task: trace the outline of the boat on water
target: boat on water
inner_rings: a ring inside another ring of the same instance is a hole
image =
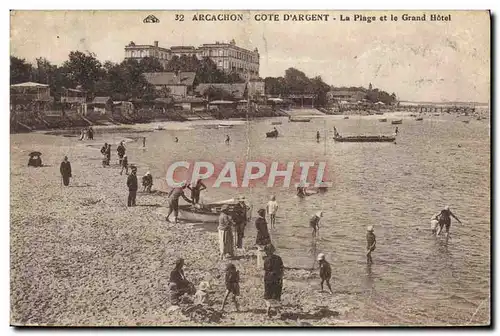
[[[270,124],[273,125],[280,125],[283,123],[280,121],[274,121]]]
[[[469,123],[469,120],[462,120],[463,123]]]
[[[278,137],[278,131],[276,130],[274,130],[270,132],[266,132],[266,137],[270,138],[274,138]]]
[[[289,120],[291,122],[310,122],[311,120],[311,118],[303,117],[290,117]]]
[[[165,130],[165,128],[163,126],[159,125],[157,125],[155,129],[156,130]]]
[[[234,126],[230,124],[218,124],[218,126],[216,127],[221,128],[231,128]]]
[[[214,223],[218,223],[219,218],[221,211],[222,205],[228,205],[228,212],[230,215],[233,213],[235,205],[239,202],[236,198],[223,201],[206,204],[200,204],[194,205],[188,204],[179,206],[179,218],[186,221],[191,222]],[[247,205],[247,219],[250,220],[251,218],[251,212],[252,208]]]
[[[382,118],[378,120],[380,121],[378,122],[387,122],[387,118]]]
[[[418,117],[414,120],[419,121],[423,121],[423,117]]]
[[[402,124],[403,122],[403,120],[401,119],[397,120],[395,120],[391,121],[391,124]]]
[[[439,113],[435,113],[432,115],[437,116],[441,116],[441,114]]]
[[[349,119],[349,116],[344,116],[344,119]]]
[[[375,112],[375,115],[384,115],[384,112]]]
[[[366,136],[346,136],[346,137],[338,135],[333,139],[337,142],[393,142],[397,139],[396,138],[392,136],[383,136],[385,135],[377,136],[370,135]]]

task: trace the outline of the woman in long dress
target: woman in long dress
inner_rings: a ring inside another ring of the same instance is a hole
[[[219,239],[220,259],[223,260],[224,256],[228,255],[233,258],[234,254],[234,238],[232,228],[235,224],[231,217],[227,214],[229,209],[228,205],[223,205],[221,211],[219,218],[219,225],[218,227]]]
[[[270,311],[272,303],[278,304],[281,299],[282,289],[283,283],[284,265],[282,259],[278,256],[274,254],[275,250],[274,246],[272,244],[268,244],[265,248],[266,255],[267,255],[264,261],[264,272],[265,270],[264,279],[264,299],[266,303],[266,312],[268,316],[272,315]]]

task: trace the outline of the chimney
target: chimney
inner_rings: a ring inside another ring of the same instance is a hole
[[[154,41],[154,46],[157,47],[158,47],[158,41]]]

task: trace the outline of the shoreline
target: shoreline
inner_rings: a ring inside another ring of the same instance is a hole
[[[186,262],[185,276],[197,287],[202,280],[211,282],[213,307],[218,310],[224,294],[223,270],[227,261],[218,262],[218,246],[216,234],[195,224],[181,222],[176,225],[165,221],[157,212],[160,207],[166,207],[165,197],[138,193],[137,207],[126,208],[127,189],[125,185],[126,175],[120,176],[117,164],[105,169],[100,166],[100,156],[86,144],[75,143],[75,139],[38,133],[11,134],[11,325],[101,326],[170,325],[199,325],[178,312],[168,310],[169,306],[168,276],[177,257],[182,256]],[[318,293],[319,281],[318,271],[287,269],[285,273],[281,313],[285,318],[276,317],[268,318],[264,313],[262,270],[257,270],[254,252],[255,231],[250,229],[245,238],[246,253],[238,252],[239,258],[232,261],[241,272],[241,313],[235,313],[233,305],[229,304],[221,320],[209,325],[283,325],[287,326],[306,325],[311,321],[315,325],[377,325],[351,316],[351,312],[355,310],[349,294],[337,293],[333,296],[325,293]],[[61,187],[58,164],[66,153],[70,159],[74,175],[68,187]],[[27,168],[25,154],[31,150],[34,143],[43,154],[44,168]],[[99,143],[110,139],[104,137],[99,139]],[[143,173],[139,166],[138,177]]]

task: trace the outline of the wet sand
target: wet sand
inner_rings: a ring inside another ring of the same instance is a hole
[[[175,259],[181,255],[185,260],[186,277],[197,286],[203,280],[209,280],[215,293],[211,295],[212,307],[218,309],[224,294],[224,270],[226,262],[218,262],[218,250],[216,234],[199,226],[186,223],[175,224],[166,222],[158,213],[159,207],[166,207],[165,197],[137,193],[137,207],[126,207],[127,194],[126,175],[120,175],[115,152],[117,144],[122,138],[114,134],[96,136],[96,140],[80,142],[76,138],[32,133],[11,135],[11,221],[10,226],[11,260],[11,325],[73,326],[164,326],[200,324],[179,313],[170,311],[168,280]],[[281,315],[268,318],[264,312],[262,271],[257,268],[253,250],[254,234],[253,229],[245,238],[247,251],[234,262],[241,275],[241,296],[239,300],[242,312],[236,313],[231,302],[226,306],[226,313],[219,322],[211,325],[340,325],[374,325],[356,319],[352,313],[353,308],[349,303],[349,293],[320,294],[318,271],[311,272],[304,269],[286,269],[285,274]],[[59,165],[64,155],[68,155],[74,174],[69,187],[62,187]],[[112,143],[112,167],[102,168],[99,149],[104,142]],[[34,150],[42,151],[43,168],[27,168],[28,153]],[[139,164],[138,179],[145,173]]]

